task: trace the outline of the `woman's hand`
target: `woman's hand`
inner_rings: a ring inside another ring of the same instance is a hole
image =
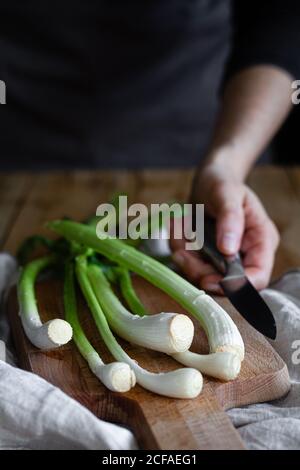
[[[192,191],[192,201],[205,204],[205,210],[216,219],[216,237],[218,249],[225,255],[232,255],[241,250],[243,257],[243,262],[246,274],[256,288],[261,289],[267,286],[270,278],[273,265],[275,252],[279,242],[278,232],[273,223],[268,216],[260,201],[253,191],[221,165],[210,163],[199,170],[195,178]],[[216,293],[222,292],[218,284],[221,277],[211,265],[200,258],[199,253],[184,250],[184,240],[172,240],[173,258],[191,281],[195,282],[204,289]]]
[[[217,244],[220,251],[226,255],[231,255],[240,250],[243,255],[243,261],[246,273],[256,288],[261,289],[268,284],[272,269],[274,256],[279,240],[278,232],[266,213],[261,203],[254,193],[244,183],[247,173],[279,128],[291,109],[291,85],[293,78],[287,71],[271,65],[254,65],[240,70],[230,78],[226,84],[219,116],[205,162],[196,175],[192,192],[192,201],[199,203],[204,203],[206,211],[217,220]],[[184,251],[184,242],[173,241],[174,259],[192,281],[199,283],[205,289],[215,292],[221,292],[218,283],[220,277],[211,265],[201,260],[198,254]]]

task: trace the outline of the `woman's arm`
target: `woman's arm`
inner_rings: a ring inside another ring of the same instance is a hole
[[[220,114],[212,141],[206,159],[197,172],[192,189],[192,196],[195,202],[205,203],[207,210],[217,219],[217,245],[224,254],[233,254],[240,249],[244,254],[244,264],[249,277],[258,289],[267,286],[272,270],[274,257],[279,238],[276,230],[259,200],[244,182],[250,168],[277,131],[291,109],[291,81],[300,77],[300,56],[299,52],[300,36],[299,20],[300,16],[300,3],[293,0],[232,0],[232,23],[233,35],[232,48],[225,74],[225,84]],[[220,289],[217,284],[219,277],[211,266],[201,261],[199,257],[183,250],[177,244],[175,258],[189,276],[195,281],[199,281],[202,287],[216,292]]]
[[[195,202],[204,203],[207,211],[217,219],[217,245],[224,254],[233,254],[240,250],[244,253],[244,263],[247,274],[257,288],[264,288],[268,283],[273,265],[275,251],[279,240],[278,233],[259,200],[244,182],[249,170],[254,162],[272,138],[286,117],[291,107],[291,75],[282,69],[269,65],[260,65],[246,68],[232,76],[225,89],[223,102],[210,148],[206,158],[196,174],[192,191],[192,198]],[[212,267],[200,259],[197,255],[184,251],[179,243],[174,240],[175,246],[174,258],[190,278],[195,281],[199,280],[202,287],[215,292],[219,291],[218,282],[220,278]]]
[[[249,170],[275,134],[287,116],[292,106],[291,96],[293,91],[291,85],[293,78],[287,71],[271,65],[258,65],[244,69],[232,76],[225,88],[220,114],[210,148],[205,163],[222,165],[224,173],[228,167],[233,176],[240,181],[244,180]]]

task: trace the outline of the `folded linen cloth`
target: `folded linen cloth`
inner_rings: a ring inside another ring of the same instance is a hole
[[[247,406],[230,410],[228,414],[249,449],[256,449],[289,450],[300,449],[300,270],[295,270],[287,273],[276,282],[272,284],[272,288],[266,289],[261,293],[274,314],[277,325],[277,337],[275,341],[269,341],[286,363],[289,371],[291,382],[291,389],[287,396],[274,402]]]
[[[137,445],[134,436],[127,429],[99,420],[85,408],[58,389],[36,375],[21,370],[1,360],[1,344],[0,347],[0,449],[136,449]],[[300,271],[293,271],[286,274],[270,288],[261,293],[272,310],[277,322],[278,334],[277,340],[271,342],[288,366],[292,384],[291,390],[286,397],[271,403],[258,404],[230,410],[228,414],[244,440],[248,449],[300,449]],[[0,299],[4,297],[4,290],[15,279],[16,265],[13,257],[3,253],[0,257]],[[0,338],[5,340],[7,361],[13,364],[14,357],[9,348],[9,329],[4,313],[4,309],[0,307]]]
[[[4,341],[0,346],[0,449],[92,449],[96,450],[105,449],[136,449],[137,445],[133,434],[125,428],[97,419],[93,414],[80,404],[46,381],[35,375],[17,368],[3,361],[4,357]],[[0,257],[0,292],[1,306],[4,302],[5,288],[14,280],[16,271],[16,263],[10,255],[3,253]],[[8,338],[9,327],[2,309],[0,311],[0,338],[4,339],[9,345]],[[14,357],[6,346],[6,355],[10,363],[14,362]]]

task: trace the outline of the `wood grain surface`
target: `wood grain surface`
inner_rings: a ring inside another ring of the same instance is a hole
[[[157,449],[194,449],[243,448],[243,443],[223,410],[241,404],[270,400],[283,395],[289,388],[287,372],[284,364],[265,339],[251,328],[224,299],[219,300],[238,324],[246,344],[246,356],[239,380],[225,384],[212,380],[205,380],[203,395],[194,400],[176,400],[159,397],[138,387],[124,395],[107,392],[90,372],[86,364],[71,343],[58,351],[42,353],[29,344],[22,332],[17,314],[16,298],[12,295],[9,302],[9,313],[22,367],[33,371],[53,382],[93,411],[96,415],[108,420],[127,424],[137,435],[141,447]],[[0,229],[0,243],[3,249],[14,253],[24,237],[34,233],[46,233],[43,226],[46,221],[66,215],[81,220],[94,213],[99,203],[107,201],[115,191],[124,191],[129,194],[130,202],[161,202],[187,199],[193,175],[193,171],[160,171],[149,170],[136,172],[116,171],[47,173],[41,174],[0,174],[0,214],[2,223]],[[300,210],[300,170],[289,170],[273,167],[262,167],[254,170],[249,177],[249,184],[259,196],[281,232],[281,243],[276,257],[273,277],[277,277],[290,268],[300,266],[300,225],[298,221]],[[39,284],[37,292],[43,320],[63,315],[60,284],[55,282]],[[144,281],[136,279],[137,287],[144,302],[153,312],[164,309],[182,311],[174,302]],[[176,363],[166,356],[126,345],[126,350],[152,371],[168,370],[176,367]],[[98,336],[83,302],[81,302],[81,319],[92,342],[106,360],[111,359]],[[207,344],[204,334],[198,327],[194,346],[197,350],[206,352]]]
[[[235,406],[272,400],[287,394],[290,385],[286,366],[266,340],[249,325],[242,318],[224,299],[218,299],[230,314],[239,327],[246,346],[246,355],[240,375],[235,381],[225,383],[206,377],[203,391],[198,398],[191,400],[182,400],[163,397],[147,391],[138,385],[125,395],[108,391],[91,372],[72,342],[56,351],[43,352],[32,346],[24,335],[17,313],[16,295],[14,291],[9,300],[9,315],[14,337],[22,367],[43,377],[86,406],[100,418],[129,426],[134,432],[141,447],[147,449],[243,449],[243,444],[238,434],[232,425],[224,410]],[[41,318],[45,321],[58,316],[63,317],[62,286],[59,282],[47,282],[38,284],[37,295]],[[162,311],[183,312],[182,308],[166,295],[140,278],[135,278],[135,286],[142,300],[151,313]],[[180,367],[173,359],[163,354],[129,344],[122,340],[122,345],[130,355],[138,361],[140,365],[154,372],[161,372]],[[83,301],[80,297],[80,321],[89,339],[106,363],[113,360],[100,337],[90,314]],[[208,353],[208,344],[204,333],[197,322],[193,322],[196,329],[192,350],[204,353]]]

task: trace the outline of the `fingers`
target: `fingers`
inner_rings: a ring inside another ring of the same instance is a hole
[[[221,279],[222,278],[220,274],[214,273],[212,274],[206,275],[202,277],[200,277],[199,282],[200,287],[206,291],[213,294],[220,295],[224,295],[223,291],[219,283]]]
[[[173,255],[174,262],[179,266],[187,278],[198,286],[205,290],[215,293],[221,294],[223,292],[218,284],[221,278],[221,277],[212,266],[212,265],[206,262],[200,257],[198,253],[187,251],[183,249],[178,249]]]
[[[184,273],[192,282],[197,283],[201,277],[214,272],[214,270],[212,266],[204,261],[194,252],[182,250],[178,250],[173,254],[173,258],[176,263],[181,269]]]
[[[240,251],[244,254],[243,261],[246,274],[257,289],[262,289],[268,284],[272,271],[276,249],[279,241],[278,232],[266,213],[261,203],[255,194],[244,184],[216,179],[213,184],[208,185],[210,191],[205,191],[208,182],[203,181],[203,194],[198,194],[198,199],[205,204],[206,209],[216,220],[216,233],[218,249],[225,255],[232,255]],[[222,293],[219,286],[220,276],[211,265],[202,260],[196,252],[184,251],[185,239],[178,240],[172,239],[171,244],[174,254],[174,261],[178,264],[189,279],[205,290],[215,293]]]
[[[177,239],[174,237],[174,233],[178,225],[182,225],[183,221],[182,219],[174,219],[171,224],[170,229],[171,236],[170,245],[173,252],[173,260],[180,268],[189,280],[201,288],[208,291],[221,294],[221,290],[218,284],[220,277],[216,272],[212,265],[206,262],[200,257],[198,252],[184,250],[186,242],[185,238]]]
[[[185,217],[177,217],[170,220],[170,247],[173,252],[175,252],[179,250],[184,249],[186,244],[186,241],[183,235],[184,231],[184,229]],[[176,238],[174,234],[181,234],[181,238]]]
[[[239,250],[244,229],[244,214],[243,209],[244,187],[218,181],[216,185],[211,188],[208,205],[212,214],[216,218],[217,224],[216,228],[217,232],[217,244],[220,251],[226,255],[234,254]],[[174,260],[188,278],[205,290],[215,293],[222,294],[219,284],[221,277],[212,266],[201,259],[198,254],[188,251],[184,251],[185,243],[185,239],[175,240],[174,233],[176,228],[176,224],[182,224],[184,220],[174,219],[171,229],[171,237],[170,246],[174,253]]]
[[[238,252],[240,247],[244,229],[244,216],[243,212],[242,207],[231,207],[225,206],[222,210],[217,219],[217,227],[216,225],[217,233],[217,247],[223,254],[228,255],[233,255]]]
[[[227,184],[220,184],[217,194],[216,202],[218,206],[216,213],[216,236],[218,249],[225,255],[234,255],[239,251],[244,230],[244,210],[243,206],[244,200],[244,187],[238,187],[232,184],[231,185]]]
[[[249,192],[245,203],[246,223],[246,228],[241,249],[244,254],[243,262],[246,274],[255,287],[260,290],[268,285],[271,275],[274,262],[275,253],[279,243],[279,237],[278,232],[271,220],[268,217],[263,207],[258,199],[253,193]]]
[[[261,231],[256,230],[246,233],[245,238],[246,241],[249,237],[253,239],[253,243],[248,245],[248,249],[245,253],[243,262],[244,264],[246,274],[255,287],[259,290],[265,288],[268,284],[271,276],[275,254],[279,238],[277,232],[273,227],[269,220]]]

